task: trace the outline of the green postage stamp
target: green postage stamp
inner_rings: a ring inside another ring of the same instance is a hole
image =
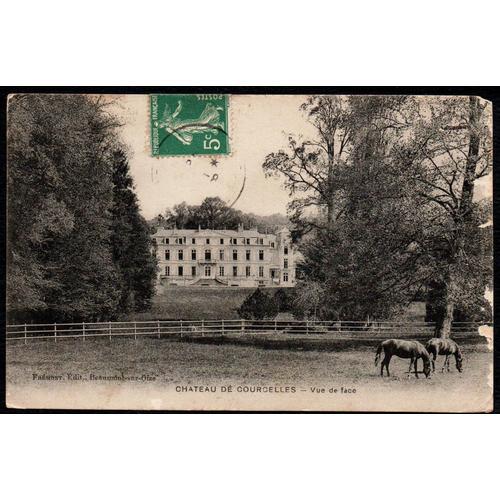
[[[151,110],[150,119],[152,155],[157,157],[162,156],[203,155],[214,155],[229,154],[230,150],[228,130],[228,95],[216,94],[158,94],[150,96],[150,104]]]

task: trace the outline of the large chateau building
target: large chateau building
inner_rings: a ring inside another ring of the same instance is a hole
[[[295,258],[290,236],[290,232],[286,227],[274,234],[262,234],[255,229],[247,230],[240,226],[238,230],[184,229],[168,229],[160,228],[152,235],[159,266],[159,283],[166,285],[191,286],[223,286],[256,287],[260,286],[273,287],[295,287]]]

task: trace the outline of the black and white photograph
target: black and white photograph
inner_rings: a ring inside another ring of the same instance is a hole
[[[6,399],[9,409],[414,412],[490,412],[493,408],[493,113],[491,101],[480,95],[346,94],[319,92],[310,94],[220,92],[212,87],[208,93],[170,91],[134,93],[23,92],[10,94],[7,101],[7,251]]]

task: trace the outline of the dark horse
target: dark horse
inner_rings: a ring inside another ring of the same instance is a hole
[[[426,377],[429,377],[431,370],[431,361],[430,356],[425,347],[420,342],[394,339],[389,339],[380,343],[377,349],[375,360],[375,365],[376,367],[381,356],[382,350],[384,351],[384,358],[381,364],[381,376],[383,376],[383,370],[385,365],[387,374],[390,377],[389,368],[389,364],[392,356],[394,355],[403,358],[410,358],[410,366],[408,372],[408,377],[414,364],[415,375],[418,379],[417,362],[419,358],[423,358],[424,367],[423,371]]]
[[[463,357],[460,349],[456,342],[450,339],[433,338],[427,342],[426,347],[431,356],[432,370],[435,371],[435,362],[438,355],[444,355],[445,359],[442,370],[444,372],[446,366],[448,372],[450,371],[449,364],[449,356],[454,355],[455,357],[456,367],[459,372],[462,372]]]

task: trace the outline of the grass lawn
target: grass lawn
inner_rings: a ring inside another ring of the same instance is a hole
[[[254,292],[254,288],[227,287],[221,288],[214,287],[200,288],[181,287],[162,287],[154,298],[151,310],[140,314],[131,315],[126,319],[139,321],[177,319],[195,320],[224,319],[239,319],[236,311],[248,295]],[[275,293],[277,289],[269,289],[268,292]]]
[[[374,364],[374,348],[362,345],[341,350],[268,349],[264,347],[226,344],[216,345],[148,338],[134,339],[114,338],[82,341],[72,340],[7,345],[7,400],[13,406],[86,408],[175,409],[268,409],[379,410],[479,411],[488,409],[492,394],[488,382],[491,372],[492,354],[485,345],[465,345],[465,372],[440,373],[443,358],[437,359],[438,370],[431,379],[407,377],[408,360],[393,358],[390,377],[381,378]],[[62,377],[57,381],[38,380],[45,375]],[[117,376],[119,380],[94,380],[98,378]],[[120,374],[138,379],[123,381]],[[233,388],[233,393],[221,392],[229,386]],[[198,393],[198,385],[209,391]],[[74,374],[82,379],[70,379]]]
[[[154,298],[151,309],[144,313],[129,315],[121,320],[138,321],[178,319],[193,320],[203,320],[238,319],[239,317],[236,311],[246,298],[254,292],[256,288],[222,287],[203,287],[161,286]],[[395,320],[404,318],[408,321],[423,321],[425,316],[425,304],[421,302],[416,302],[411,304],[407,311]],[[279,288],[263,288],[267,293],[275,294]]]

